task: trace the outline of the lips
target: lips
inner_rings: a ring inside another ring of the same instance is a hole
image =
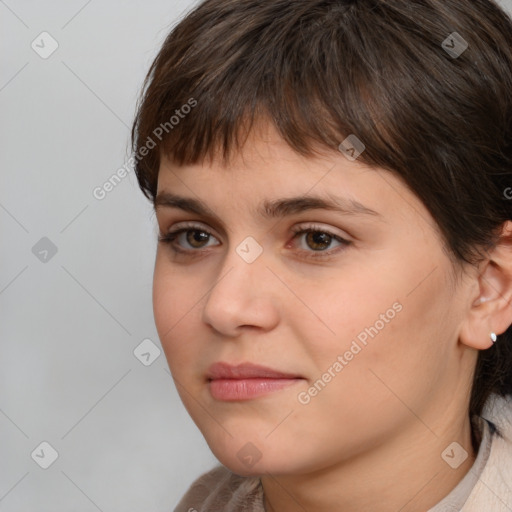
[[[237,365],[233,365],[223,362],[218,362],[211,365],[207,373],[207,383],[209,391],[212,397],[217,400],[227,402],[251,400],[271,394],[279,391],[301,382],[302,378],[297,375],[250,363],[244,363]]]
[[[300,375],[282,372],[274,369],[250,363],[243,363],[235,366],[222,362],[218,362],[211,365],[208,370],[207,375],[208,380],[227,379],[297,379],[302,377]]]

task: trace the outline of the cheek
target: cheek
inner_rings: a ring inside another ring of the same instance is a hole
[[[184,270],[168,261],[168,257],[164,248],[158,248],[153,277],[153,309],[157,328],[167,331],[176,324],[176,329],[181,328],[181,321],[187,314],[193,310],[194,306],[201,298],[201,289],[196,286],[194,275],[188,270]]]
[[[156,328],[162,345],[170,364],[175,365],[176,357],[180,358],[179,353],[187,350],[191,343],[183,343],[183,339],[192,340],[191,327],[195,324],[189,320],[197,315],[198,302],[200,297],[194,292],[195,288],[191,285],[190,280],[183,277],[183,273],[171,272],[168,265],[157,258],[153,280],[153,310]]]
[[[393,325],[404,313],[404,308],[401,303],[401,287],[400,278],[388,279],[381,274],[372,271],[369,265],[364,268],[353,268],[343,273],[342,278],[333,278],[329,276],[316,282],[314,287],[297,290],[297,294],[306,298],[305,302],[311,312],[304,310],[304,314],[295,316],[309,335],[310,343],[317,353],[338,354],[350,349],[353,340],[357,340],[362,347],[369,345],[369,341],[392,331]],[[314,342],[320,335],[323,341],[321,344]]]
[[[318,284],[323,293],[309,294],[308,304],[321,320],[317,321],[312,314],[309,322],[301,318],[303,338],[307,340],[307,349],[310,357],[315,363],[316,371],[323,373],[338,361],[338,355],[343,357],[343,370],[337,365],[339,375],[344,374],[343,379],[335,379],[342,388],[348,381],[362,390],[369,386],[373,395],[382,398],[392,393],[379,378],[405,397],[420,393],[436,375],[441,375],[447,359],[448,344],[445,339],[451,330],[449,309],[450,295],[447,289],[445,269],[441,266],[425,280],[434,265],[430,261],[424,264],[417,258],[399,260],[396,256],[394,260],[385,261],[372,272],[370,265],[362,265],[345,274],[343,279]],[[376,395],[373,383],[382,390]]]
[[[176,287],[177,283],[158,269],[158,264],[155,270],[153,284],[153,310],[156,326],[162,343],[164,343],[166,338],[165,334],[176,323],[180,313],[180,303],[177,299]]]
[[[314,362],[314,370],[310,375],[310,381],[302,390],[301,401],[297,408],[298,420],[291,428],[297,429],[293,434],[307,445],[309,430],[320,436],[331,436],[335,431],[344,450],[359,451],[398,431],[407,422],[416,420],[411,410],[420,414],[438,382],[442,382],[446,360],[436,346],[442,343],[429,319],[439,313],[437,303],[431,299],[430,290],[407,297],[396,295],[396,288],[392,287],[387,294],[380,288],[380,298],[374,296],[362,302],[348,301],[349,296],[344,296],[341,305],[347,300],[344,311],[336,317],[335,312],[340,303],[324,311],[324,318],[336,332],[336,337],[329,334],[315,337],[312,327],[307,331],[309,356]],[[320,447],[315,446],[310,458],[317,458]],[[388,323],[380,319],[380,314],[386,315],[389,308]],[[360,341],[359,334],[364,334],[365,343]],[[321,457],[330,457],[328,449]],[[350,448],[344,444],[350,438]]]

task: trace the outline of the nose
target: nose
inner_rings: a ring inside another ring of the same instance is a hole
[[[251,263],[244,260],[233,248],[227,256],[205,300],[202,313],[202,320],[220,334],[226,337],[236,337],[246,330],[257,328],[264,331],[272,330],[279,322],[279,314],[277,300],[277,295],[279,282],[267,266],[267,262],[264,253]]]

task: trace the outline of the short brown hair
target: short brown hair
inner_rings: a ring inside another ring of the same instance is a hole
[[[290,147],[303,156],[314,156],[316,146],[336,151],[341,141],[353,133],[367,146],[359,161],[394,172],[419,197],[438,224],[448,254],[456,264],[477,264],[484,251],[495,244],[500,226],[511,217],[512,205],[504,192],[512,183],[512,20],[493,0],[205,0],[197,6],[173,28],[147,73],[132,130],[132,148],[136,156],[136,174],[143,194],[155,201],[161,151],[180,165],[190,164],[219,153],[226,159],[239,149],[255,120],[265,118],[272,122]],[[480,414],[491,391],[503,395],[512,393],[512,328],[508,329],[489,350],[479,352],[470,401],[470,414]],[[184,105],[194,104],[194,110],[185,115]],[[141,148],[155,146],[141,157]],[[180,112],[178,124],[169,121]]]

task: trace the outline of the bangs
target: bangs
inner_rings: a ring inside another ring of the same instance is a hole
[[[223,2],[224,13],[217,10],[210,21],[207,10],[214,7],[215,1],[203,3],[200,17],[193,12],[169,34],[162,51],[152,65],[144,83],[145,94],[132,131],[135,152],[153,140],[154,149],[137,163],[141,188],[154,198],[160,154],[164,155],[181,166],[219,158],[227,165],[231,157],[238,153],[256,122],[270,122],[294,151],[306,157],[318,154],[318,149],[337,151],[340,143],[350,135],[356,135],[368,149],[358,158],[365,163],[390,167],[390,162],[378,155],[390,155],[394,146],[389,135],[400,123],[404,95],[396,89],[390,92],[382,81],[390,76],[388,51],[378,44],[370,52],[363,35],[369,29],[390,41],[394,33],[383,21],[365,29],[360,18],[365,2],[341,7],[336,2],[297,2]],[[402,90],[416,85],[410,75],[410,65],[395,65],[394,82],[400,81]],[[386,118],[386,131],[378,120]]]
[[[132,131],[138,183],[146,197],[155,202],[161,155],[180,166],[221,158],[225,166],[239,152],[257,121],[269,122],[295,153],[306,157],[344,149],[346,140],[360,142],[364,150],[357,155],[358,162],[394,173],[424,203],[434,218],[446,217],[442,229],[445,242],[466,225],[470,216],[479,219],[478,209],[492,203],[494,209],[506,211],[506,205],[496,203],[489,194],[475,196],[474,190],[485,190],[489,177],[481,169],[505,169],[509,164],[503,149],[510,139],[510,73],[496,57],[496,44],[509,49],[508,22],[496,7],[496,24],[503,24],[500,43],[483,30],[480,10],[469,11],[464,1],[363,0],[205,0],[172,29],[147,74]],[[490,228],[460,241],[451,251],[461,260],[472,260],[472,247],[487,245]],[[446,205],[453,201],[468,212],[463,216],[446,214]],[[491,85],[500,102],[489,95],[489,76],[503,77]],[[476,169],[469,181],[463,181],[468,169]],[[465,45],[458,49],[462,32]],[[485,0],[486,9],[493,6]]]

